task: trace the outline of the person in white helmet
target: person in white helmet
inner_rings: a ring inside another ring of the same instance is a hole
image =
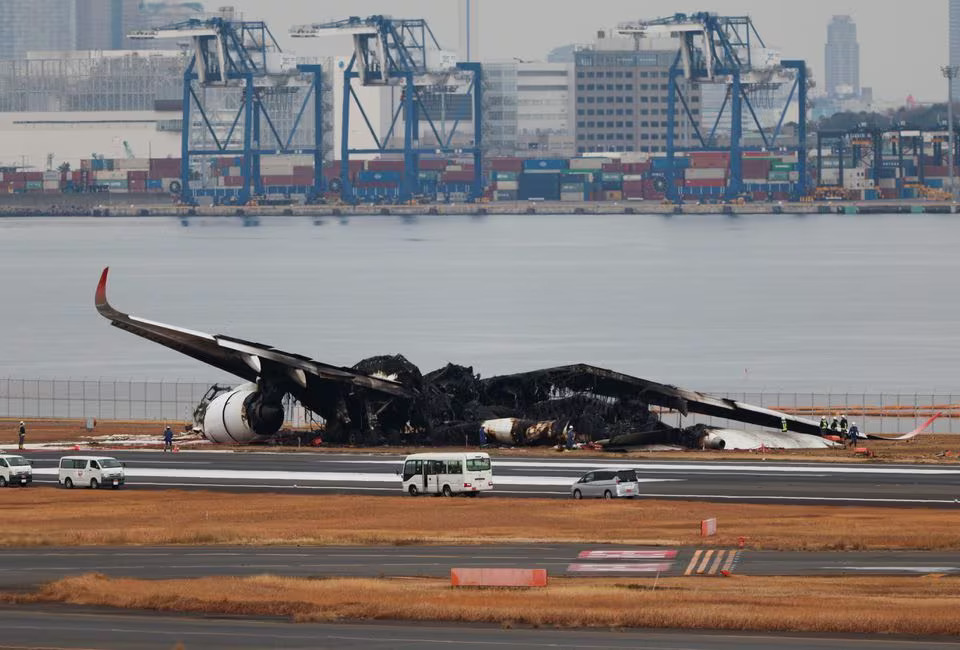
[[[22,450],[24,449],[24,445],[26,432],[26,429],[24,421],[20,421],[19,424],[18,434],[19,444],[19,449]]]
[[[851,422],[850,427],[848,431],[848,435],[849,441],[851,446],[856,446],[859,436],[859,430],[855,422]]]

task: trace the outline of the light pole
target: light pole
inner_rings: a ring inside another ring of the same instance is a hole
[[[951,199],[955,204],[957,201],[957,196],[955,178],[955,166],[954,159],[956,150],[955,145],[955,128],[953,118],[953,84],[954,80],[960,73],[960,66],[954,65],[941,66],[941,71],[943,75],[948,81],[948,99],[947,103],[948,141],[949,150],[948,159],[948,169]]]

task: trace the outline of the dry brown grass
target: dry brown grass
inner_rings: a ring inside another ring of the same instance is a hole
[[[444,580],[302,579],[269,576],[158,581],[107,578],[98,574],[58,580],[33,594],[0,594],[0,602],[49,602],[179,612],[247,616],[283,616],[299,621],[330,621],[346,619],[445,621],[572,627],[629,627],[923,635],[959,635],[960,629],[958,579],[931,576],[903,578],[771,578],[755,577],[662,579],[655,585],[653,580],[604,580],[554,579],[546,589],[454,589]]]
[[[0,546],[60,545],[229,544],[254,545],[307,544],[426,544],[496,542],[568,542],[732,546],[744,535],[750,548],[793,550],[856,549],[960,549],[960,510],[940,510],[821,506],[792,506],[662,501],[582,501],[547,499],[505,499],[485,496],[478,499],[452,499],[339,495],[253,494],[239,495],[197,491],[88,491],[40,487],[0,491],[0,506],[4,513]],[[720,535],[705,540],[699,537],[699,520],[717,516]]]

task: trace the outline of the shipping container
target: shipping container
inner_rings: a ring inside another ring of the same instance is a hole
[[[689,169],[685,170],[685,180],[722,180],[726,179],[728,170],[724,167],[720,168],[716,167],[692,167]]]
[[[511,191],[515,192],[519,190],[519,182],[516,180],[504,180],[502,181],[496,181],[494,189],[498,191]]]
[[[518,196],[520,200],[540,199],[541,200],[559,200],[559,186],[560,172],[556,173],[525,173],[520,176]]]
[[[524,160],[520,158],[494,158],[490,160],[490,168],[494,171],[509,171],[518,173],[524,171]]]
[[[597,171],[601,170],[608,165],[613,164],[606,158],[572,158],[569,162],[568,168],[572,170],[584,170]]]
[[[537,170],[543,170],[558,171],[568,169],[568,161],[565,159],[531,159],[523,162],[523,167],[524,171]]]

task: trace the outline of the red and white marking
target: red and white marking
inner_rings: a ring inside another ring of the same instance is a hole
[[[677,558],[678,550],[592,550],[579,552],[578,559],[600,559],[623,560],[635,560],[640,559],[644,560],[673,559]]]
[[[669,562],[661,563],[616,564],[572,564],[568,566],[567,572],[598,573],[661,573],[669,571],[673,563]]]

